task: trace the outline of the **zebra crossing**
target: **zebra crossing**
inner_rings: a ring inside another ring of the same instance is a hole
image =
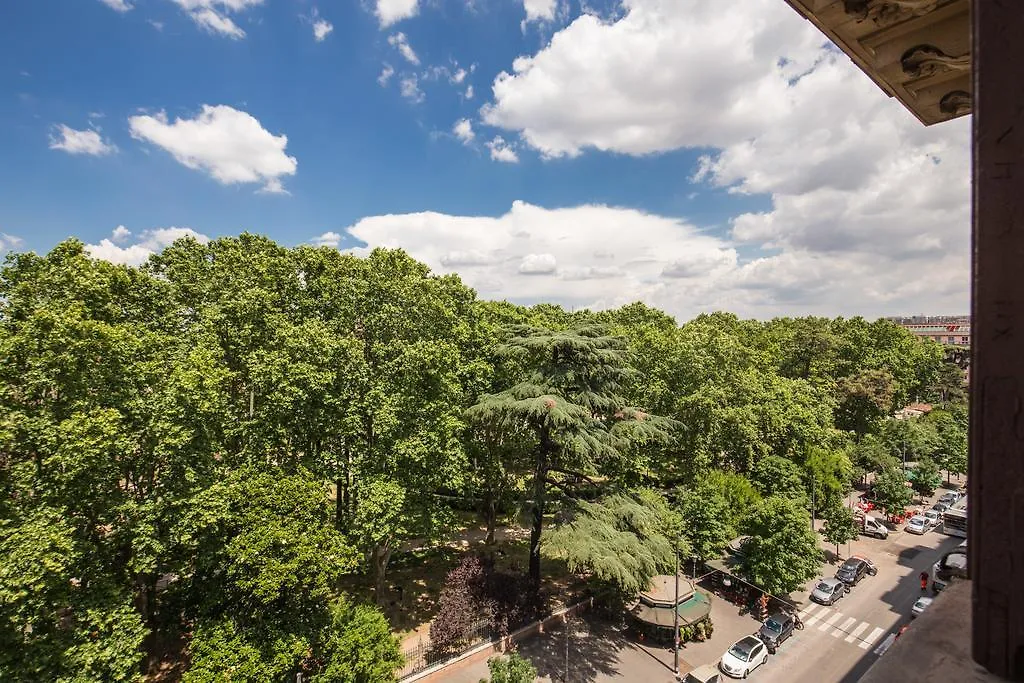
[[[827,633],[832,637],[857,646],[867,651],[885,632],[884,628],[876,627],[869,623],[846,615],[827,606],[812,603],[799,612],[799,617],[803,621],[806,631],[816,627],[818,631]]]

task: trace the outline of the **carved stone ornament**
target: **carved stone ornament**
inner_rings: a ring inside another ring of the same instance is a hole
[[[904,73],[913,78],[919,78],[949,71],[969,71],[971,63],[971,57],[969,53],[961,56],[951,56],[946,54],[940,49],[930,45],[918,45],[906,51],[902,57],[901,62]]]
[[[844,6],[846,13],[854,17],[860,22],[871,19],[878,27],[885,27],[912,17],[925,15],[935,9],[940,0],[844,0]]]
[[[939,107],[940,111],[955,117],[965,115],[971,112],[972,104],[972,98],[970,93],[963,91],[953,91],[948,93],[940,100]]]

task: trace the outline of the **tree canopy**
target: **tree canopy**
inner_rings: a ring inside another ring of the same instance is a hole
[[[543,554],[563,559],[578,575],[632,592],[672,564],[674,552],[707,560],[744,532],[749,576],[771,591],[789,591],[813,575],[820,557],[807,514],[811,496],[825,513],[827,534],[846,527],[832,509],[856,477],[875,477],[875,493],[890,512],[910,501],[901,459],[919,463],[915,478],[933,485],[938,467],[953,475],[967,470],[967,416],[960,369],[944,363],[941,349],[888,321],[857,318],[782,318],[761,322],[718,311],[682,323],[640,302],[601,312],[483,301],[455,275],[439,275],[401,250],[375,249],[361,255],[308,246],[288,248],[253,234],[202,242],[184,237],[136,268],[93,259],[76,239],[60,243],[47,254],[11,253],[0,270],[0,537],[0,680],[141,680],[158,662],[175,662],[185,680],[286,680],[298,673],[322,681],[391,681],[401,656],[383,612],[393,557],[448,540],[457,511],[476,510],[491,542],[500,516],[525,508],[530,529],[528,577],[501,573],[503,586],[539,596]],[[889,416],[908,401],[940,399],[943,409],[898,424]],[[491,581],[485,600],[513,604]]]

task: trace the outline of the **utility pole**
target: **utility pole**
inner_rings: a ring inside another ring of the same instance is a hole
[[[565,662],[564,679],[565,683],[568,683],[569,661],[569,633],[571,616],[567,613],[565,624]]]
[[[815,512],[816,514],[815,505],[815,480],[813,472],[811,474],[811,529],[814,530]]]
[[[680,564],[678,540],[677,539],[675,550],[675,597],[673,605],[673,628],[674,650],[674,665],[673,670],[677,680],[679,676],[679,617],[678,611],[679,597],[679,578]]]

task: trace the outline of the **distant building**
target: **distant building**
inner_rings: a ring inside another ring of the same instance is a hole
[[[932,411],[933,407],[929,404],[921,403],[913,403],[906,406],[894,414],[895,419],[902,420],[909,419],[922,416]]]
[[[944,345],[957,346],[970,346],[971,340],[971,325],[969,320],[965,322],[949,323],[901,323],[902,326],[916,336],[923,338],[928,338]]]

